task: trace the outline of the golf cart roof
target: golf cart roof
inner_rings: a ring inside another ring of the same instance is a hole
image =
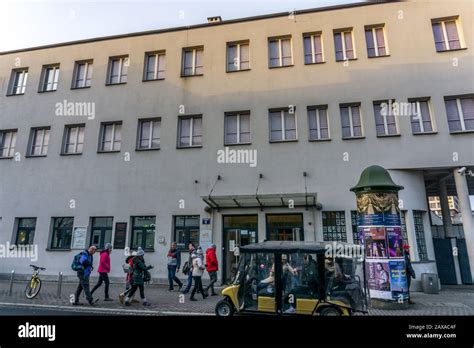
[[[267,252],[282,253],[295,253],[299,252],[324,253],[329,246],[333,247],[333,242],[325,242],[303,241],[265,241],[240,247],[240,252],[247,253]],[[339,244],[347,244],[349,243],[344,243],[336,242]]]

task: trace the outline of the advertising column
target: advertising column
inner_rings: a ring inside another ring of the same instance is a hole
[[[408,309],[408,294],[405,263],[403,253],[403,247],[400,214],[398,200],[398,193],[403,187],[395,184],[386,170],[379,166],[370,166],[363,171],[356,186],[350,189],[356,194],[358,218],[359,243],[364,246],[365,260],[365,273],[372,307],[383,309]]]

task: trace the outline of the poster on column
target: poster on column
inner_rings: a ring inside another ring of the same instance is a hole
[[[397,193],[385,193],[383,196],[381,205],[382,205],[384,220],[384,225],[389,226],[400,226],[401,224],[400,217],[400,213]]]
[[[374,193],[362,193],[357,196],[358,218],[358,226],[366,226],[383,225],[383,210],[380,204],[380,194]]]
[[[389,260],[390,279],[392,295],[392,299],[399,301],[404,300],[402,301],[408,300],[407,280],[406,276],[405,259],[401,259],[397,260]]]
[[[386,231],[388,239],[388,247],[389,257],[392,258],[398,258],[403,257],[403,239],[401,229],[400,227],[386,227]]]
[[[366,262],[366,272],[369,291],[370,297],[373,299],[377,299],[392,300],[392,294],[390,284],[390,277],[388,260],[383,260],[367,259]]]
[[[364,240],[365,254],[366,258],[386,258],[387,256],[386,234],[385,227],[365,227],[364,230]]]

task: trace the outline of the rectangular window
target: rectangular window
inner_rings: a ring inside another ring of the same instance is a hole
[[[196,146],[197,147],[202,146],[202,115],[197,115],[195,116],[189,116],[179,117],[178,122],[178,148],[192,147]]]
[[[373,103],[374,113],[375,117],[376,129],[377,136],[384,136],[397,135],[399,134],[398,129],[397,121],[390,109],[391,105],[387,99],[383,101],[377,101]]]
[[[0,158],[12,158],[14,155],[17,134],[17,130],[16,129],[14,130],[0,130]]]
[[[121,136],[122,126],[122,122],[113,122],[109,123],[101,123],[101,131],[99,147],[99,152],[116,152],[120,151],[121,146],[121,142],[122,134]]]
[[[155,224],[156,216],[142,216],[140,217],[132,217],[132,228],[131,245],[131,249],[136,249],[139,247],[146,251],[150,251],[154,250],[155,228]]]
[[[351,223],[353,240],[353,244],[360,244],[358,226],[358,214],[356,210],[351,210]]]
[[[467,95],[453,98],[451,97],[445,97],[445,104],[448,121],[449,128],[450,132],[457,132],[474,131],[474,95]]]
[[[36,218],[17,218],[17,227],[15,243],[17,245],[31,245],[33,244],[36,225]]]
[[[311,106],[307,108],[308,113],[309,135],[309,140],[325,140],[330,139],[328,118],[327,105],[320,106]]]
[[[342,139],[358,138],[363,137],[363,133],[361,117],[360,112],[360,104],[356,104],[352,105],[341,105],[340,108],[341,115],[342,135]]]
[[[145,68],[144,79],[145,81],[160,80],[165,78],[165,51],[159,51],[157,52],[149,52],[145,54]]]
[[[405,210],[401,210],[400,213],[401,229],[403,241],[404,244],[408,244],[408,238],[406,222],[406,217],[407,211]]]
[[[353,35],[352,28],[348,29],[334,31],[334,39],[335,47],[336,61],[342,61],[354,59],[356,58],[354,45],[353,44]]]
[[[7,95],[21,95],[25,93],[27,83],[28,73],[28,68],[22,68],[20,69],[16,69],[12,70],[12,74],[11,75],[8,93]]]
[[[53,217],[52,220],[52,232],[51,249],[70,249],[71,245],[73,227],[74,221],[74,217]]]
[[[75,63],[75,68],[73,84],[73,88],[83,88],[90,87],[92,78],[93,68],[93,63],[92,59],[87,61],[79,61]]]
[[[114,249],[125,249],[126,244],[127,224],[126,222],[117,222],[115,225],[114,247]]]
[[[324,61],[322,35],[321,33],[309,33],[307,34],[303,34],[304,56],[305,64],[310,64],[323,63]]]
[[[161,118],[153,118],[151,119],[145,119],[139,120],[138,128],[139,126],[138,134],[137,149],[141,150],[152,149],[160,149],[160,136],[161,122]]]
[[[107,85],[122,84],[127,82],[127,76],[129,64],[129,56],[122,56],[120,57],[113,57],[109,58],[108,76],[107,81]]]
[[[174,240],[177,244],[179,249],[187,249],[188,244],[192,242],[196,245],[199,245],[200,225],[200,218],[199,214],[194,216],[174,216]]]
[[[28,156],[46,156],[47,154],[49,144],[50,132],[50,127],[41,127],[39,128],[32,128],[30,136],[30,145],[28,149]]]
[[[249,53],[249,41],[233,43],[227,43],[227,72],[239,71],[244,70],[250,70]]]
[[[424,261],[428,260],[425,237],[423,219],[423,211],[413,210],[414,224],[416,240],[418,252],[419,257],[420,261]]]
[[[286,108],[281,109],[269,110],[270,138],[270,142],[287,141],[292,141],[297,139],[297,129],[295,111],[293,106],[292,109]]]
[[[41,92],[56,91],[57,89],[59,79],[60,69],[59,63],[55,65],[51,65],[43,66],[42,77],[39,91]]]
[[[323,211],[322,214],[323,236],[323,241],[336,241],[347,242],[346,230],[345,213],[344,211]]]
[[[183,49],[182,68],[182,77],[190,76],[203,75],[203,55],[204,47],[196,47],[194,48],[187,48]]]
[[[91,238],[90,245],[95,245],[99,249],[104,249],[106,243],[111,243],[112,239],[113,217],[92,217],[91,220]]]
[[[250,137],[250,114],[249,110],[244,112],[234,112],[225,114],[225,145],[240,144],[249,144],[251,140]]]
[[[85,124],[79,125],[66,125],[65,130],[63,146],[62,154],[81,154],[83,150],[84,138]]]
[[[430,102],[429,98],[424,99],[408,99],[412,106],[411,108],[412,112],[411,119],[411,123],[412,133],[415,134],[431,133],[435,131],[433,126],[431,113]]]
[[[273,241],[304,241],[304,231],[303,214],[266,214],[266,235],[268,240]]]
[[[464,48],[463,46],[462,39],[460,33],[460,25],[458,17],[454,17],[447,19],[432,19],[432,27],[436,49],[439,52],[459,49]]]
[[[292,46],[291,37],[283,37],[281,38],[269,38],[269,68],[288,66],[293,66],[292,50]]]
[[[372,26],[365,26],[365,35],[367,47],[368,55],[369,58],[387,56],[388,52],[386,45],[385,30],[384,25],[376,25]]]

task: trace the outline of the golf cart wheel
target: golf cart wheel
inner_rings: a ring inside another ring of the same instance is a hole
[[[320,312],[319,312],[321,316],[341,316],[341,312],[338,308],[331,306],[327,306],[320,310]]]
[[[233,305],[227,300],[226,299],[219,301],[216,305],[215,312],[217,316],[222,317],[228,317],[233,316],[234,312],[234,308]]]

